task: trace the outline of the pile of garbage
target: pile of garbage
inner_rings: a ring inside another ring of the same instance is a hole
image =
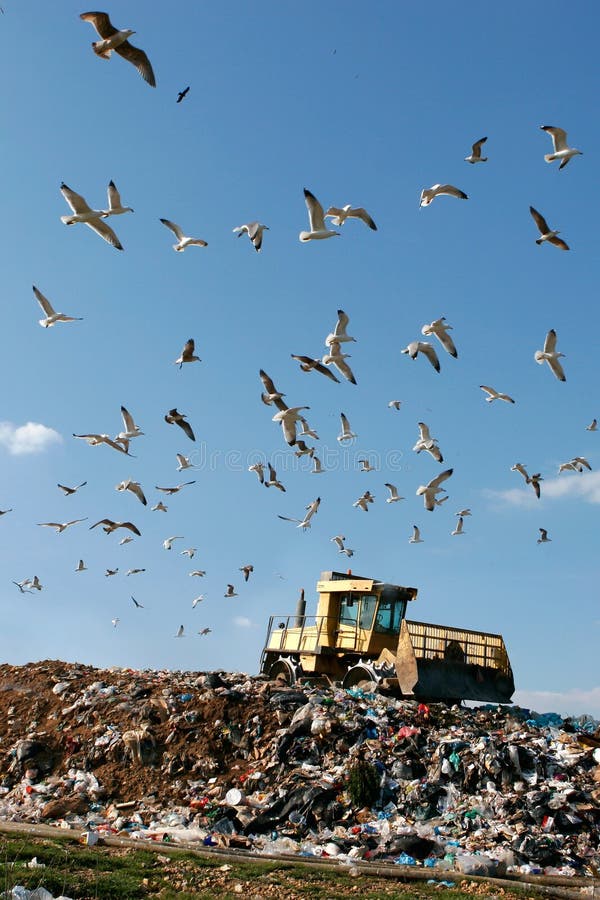
[[[53,824],[80,830],[91,845],[102,835],[124,835],[144,840],[194,842],[204,846],[242,848],[264,854],[287,853],[414,865],[474,874],[532,873],[600,876],[600,723],[589,718],[569,719],[506,706],[452,707],[396,699],[362,688],[346,690],[303,685],[291,686],[240,673],[101,670],[80,664],[46,661],[21,667],[0,665],[0,820]],[[371,793],[365,803],[355,776],[361,767],[371,777]]]

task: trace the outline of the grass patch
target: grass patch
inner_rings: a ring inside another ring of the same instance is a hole
[[[0,836],[0,894],[18,884],[31,890],[41,885],[57,897],[62,894],[75,900],[210,900],[282,900],[336,900],[359,897],[364,900],[417,900],[440,895],[456,900],[472,900],[474,895],[482,897],[501,896],[502,900],[535,899],[538,895],[530,889],[499,890],[481,883],[463,890],[442,888],[420,882],[404,883],[371,875],[361,875],[355,878],[336,870],[326,871],[284,863],[257,860],[234,862],[218,857],[208,859],[183,850],[179,852],[160,844],[153,850],[98,845],[92,849],[78,844],[66,835],[56,839],[33,838],[15,833]],[[29,868],[27,864],[35,857],[45,868]]]

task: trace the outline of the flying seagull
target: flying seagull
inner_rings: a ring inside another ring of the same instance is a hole
[[[181,471],[185,469],[192,468],[196,468],[195,464],[192,463],[189,457],[187,457],[183,454],[177,453],[176,456],[178,462],[177,471]]]
[[[329,353],[322,356],[322,363],[327,366],[334,365],[343,376],[354,385],[358,384],[350,367],[345,360],[350,357],[350,354],[342,353],[340,348],[340,344],[338,340],[333,340],[329,345]]]
[[[539,127],[551,136],[554,152],[551,154],[545,154],[544,159],[548,164],[556,160],[561,160],[559,169],[564,168],[573,157],[577,155],[583,155],[582,152],[574,148],[570,148],[567,143],[567,135],[566,131],[558,127],[545,125]]]
[[[311,409],[307,406],[299,406],[284,409],[279,411],[272,417],[272,421],[281,423],[284,438],[288,445],[293,446],[296,442],[296,424],[300,417],[300,411],[306,409]]]
[[[106,217],[123,214],[129,212],[135,212],[131,207],[122,206],[120,194],[116,187],[115,183],[111,180],[109,183],[107,190],[107,196],[109,204],[109,208],[103,211]]]
[[[143,573],[147,570],[144,568],[131,568],[126,572],[126,576],[134,575],[136,574]]]
[[[169,410],[169,413],[165,415],[165,421],[169,424],[175,424],[179,425],[190,440],[195,441],[195,436],[191,426],[186,420],[187,416],[178,412],[176,408]]]
[[[269,475],[268,480],[264,480],[264,475],[263,480],[266,488],[273,487],[278,489],[283,492],[287,491],[282,483],[277,479],[276,471],[270,463],[268,463]],[[252,469],[256,470],[256,466],[251,468],[254,468]],[[263,467],[261,465],[261,472]]]
[[[548,536],[548,532],[547,530],[543,528],[539,528],[540,536],[537,540],[538,544],[547,542],[551,542],[551,540]]]
[[[111,619],[111,623],[115,629],[117,627],[120,621],[120,619],[119,617],[115,617]]]
[[[175,633],[174,637],[179,638],[185,637],[184,632],[184,626],[180,625],[178,628],[177,632]]]
[[[57,487],[63,491],[66,496],[70,496],[77,492],[79,489],[87,484],[87,481],[84,482],[74,487],[69,487],[61,484],[57,484]]]
[[[87,569],[82,559],[80,559],[76,568],[75,571],[78,572],[86,571]]]
[[[190,86],[187,86],[184,90],[180,91],[177,96],[176,103],[181,103],[188,93],[190,89]]]
[[[338,319],[333,331],[325,338],[325,346],[330,347],[333,343],[356,342],[355,338],[347,334],[347,327],[349,323],[349,316],[341,309],[337,310]]]
[[[402,401],[398,400],[392,400],[388,402],[388,406],[390,409],[394,409],[398,411],[399,411],[402,403]]]
[[[178,485],[173,487],[163,487],[155,486],[155,489],[165,493],[171,496],[177,493],[185,486],[191,485],[197,483],[193,480]]]
[[[144,434],[136,424],[132,416],[122,404],[120,408],[124,429],[115,439],[117,441],[129,440]]]
[[[341,442],[354,439],[358,436],[351,430],[349,422],[345,414],[342,412],[340,415],[342,432],[337,436],[337,441]]]
[[[428,426],[423,422],[418,422],[419,432],[419,437],[412,449],[416,452],[419,453],[424,450],[430,453],[434,459],[440,463],[443,463],[443,456],[437,445],[437,440],[432,438]]]
[[[83,518],[74,520],[64,523],[55,523],[53,522],[37,523],[39,526],[55,528],[57,534],[64,532],[67,528],[73,525],[87,520],[87,516]]]
[[[291,354],[291,357],[299,362],[301,371],[306,372],[315,371],[324,375],[331,380],[337,383],[341,383],[334,373],[323,364],[320,359],[314,359],[308,356],[304,356]]]
[[[213,630],[209,627],[205,627],[199,631],[198,634],[202,636],[205,636],[209,634]]]
[[[485,138],[480,139],[473,144],[471,154],[465,158],[465,162],[466,161],[472,164],[483,162],[487,162],[489,158],[481,156],[482,150],[482,145],[487,141],[487,137],[483,137]]]
[[[92,43],[92,48],[97,55],[104,59],[109,59],[113,51],[135,66],[139,73],[150,86],[155,87],[156,83],[152,67],[146,53],[130,44],[128,38],[136,32],[130,29],[117,30],[110,21],[108,14],[101,12],[87,12],[80,14],[80,18],[93,26],[102,40]]]
[[[452,536],[457,536],[465,534],[463,530],[463,517],[459,515],[455,529],[451,533]]]
[[[439,486],[453,474],[452,468],[441,473],[425,485],[420,485],[416,492],[418,496],[423,496],[425,509],[429,511],[433,511],[435,507],[435,498],[437,493],[446,490]]]
[[[358,461],[361,468],[360,469],[361,472],[366,472],[375,471],[376,467],[372,465],[368,459],[359,459]]]
[[[285,394],[277,390],[272,379],[270,377],[263,369],[259,369],[259,374],[265,390],[261,394],[261,400],[266,405],[274,404],[280,411],[284,411],[288,409],[282,398],[286,395]]]
[[[158,503],[151,507],[151,511],[161,511],[166,512],[168,511],[168,507],[161,501],[158,502]]]
[[[297,523],[297,527],[304,529],[311,528],[311,520],[318,510],[321,500],[319,496],[316,500],[311,502],[306,508],[307,512],[302,520],[278,515],[280,519]]]
[[[78,223],[84,223],[119,251],[124,249],[113,229],[101,220],[107,216],[105,211],[91,209],[83,197],[71,189],[63,182],[60,187],[61,193],[74,214],[72,215],[61,216],[61,220],[66,226]]]
[[[181,370],[183,363],[189,363],[202,360],[194,354],[195,346],[194,338],[189,338],[186,342],[180,355],[176,361],[175,359],[175,364],[178,364]]]
[[[353,208],[349,203],[342,208],[330,207],[325,214],[326,219],[328,217],[332,218],[332,224],[337,227],[343,226],[347,218],[361,219],[371,230],[377,230],[377,226],[367,211],[363,208]]]
[[[201,594],[192,600],[192,607],[193,609],[201,602],[205,599],[205,595]]]
[[[321,460],[314,454],[312,458],[313,463],[313,467],[310,474],[321,474],[325,472],[322,465]]]
[[[511,466],[511,471],[515,471],[521,474],[525,480],[526,484],[530,484],[530,477],[526,470],[525,466],[521,463],[517,463]]]
[[[208,246],[207,242],[201,239],[193,238],[185,235],[180,227],[180,226],[165,218],[160,218],[161,223],[171,230],[177,238],[177,243],[173,245],[173,249],[178,252],[184,251],[189,246],[197,246],[204,247]]]
[[[426,336],[433,335],[437,338],[448,353],[456,359],[458,354],[452,338],[447,331],[452,330],[452,326],[446,324],[445,317],[440,317],[429,324],[425,324],[421,329],[421,333]]]
[[[117,568],[113,569],[107,568],[105,572],[105,577],[109,577],[113,576],[117,574],[119,570],[118,566]]]
[[[420,207],[428,206],[437,197],[443,195],[452,196],[461,199],[468,199],[467,195],[461,190],[449,184],[434,184],[431,188],[422,190],[420,198]]]
[[[409,543],[419,543],[423,542],[423,541],[420,535],[420,529],[415,525],[413,525],[413,535],[409,539]]]
[[[57,313],[48,300],[34,284],[33,291],[35,296],[41,308],[45,314],[45,318],[39,320],[39,324],[45,328],[51,327],[58,322],[82,321],[82,317],[75,317],[69,316],[63,313]]]
[[[319,240],[329,238],[333,236],[339,236],[339,232],[327,229],[324,217],[324,211],[322,206],[317,199],[308,189],[304,188],[304,195],[309,217],[310,231],[301,231],[299,235],[299,241],[304,242],[312,240]]]
[[[32,583],[30,579],[26,579],[21,582],[11,582],[16,586],[17,586],[21,594],[28,593],[32,593],[34,592],[26,587]]]
[[[105,444],[116,450],[125,454],[131,456],[125,448],[115,441],[114,441],[106,434],[73,434],[73,437],[86,440],[90,446],[97,446],[101,444]]]
[[[498,392],[492,387],[484,385],[480,385],[480,389],[489,395],[485,398],[486,402],[490,403],[496,400],[502,400],[509,403],[514,404],[515,400],[507,394]]]
[[[189,573],[188,573],[190,577],[203,577],[207,574],[205,570],[195,570]]]
[[[546,242],[551,243],[563,250],[568,250],[570,249],[566,242],[557,236],[559,231],[550,229],[544,217],[530,205],[530,212],[540,232],[541,237],[536,240],[536,244],[540,245]]]
[[[93,526],[90,526],[90,530],[101,524],[105,533],[108,535],[119,528],[125,528],[131,531],[136,535],[141,536],[141,533],[133,523],[129,522],[118,522],[105,518],[95,523]]]
[[[539,472],[530,476],[529,481],[538,499],[540,499],[541,493],[541,487],[539,482],[544,479]]]
[[[329,539],[336,544],[338,548],[338,552],[345,555],[349,558],[354,555],[354,551],[350,548],[346,548],[344,543],[346,539],[344,535],[337,535]]]
[[[385,487],[387,487],[390,492],[390,497],[386,498],[386,503],[392,503],[401,501],[406,498],[399,495],[398,491],[396,486],[390,483],[385,483]]]
[[[362,509],[363,511],[368,512],[368,505],[373,503],[375,499],[371,492],[367,490],[353,503],[353,507]]]
[[[253,464],[248,467],[248,471],[254,471],[257,475],[260,483],[264,485],[264,465],[258,461],[257,463]]]
[[[541,365],[546,361],[556,378],[563,382],[567,381],[561,364],[558,358],[566,356],[556,350],[557,336],[555,329],[551,329],[547,334],[545,341],[543,351],[539,350],[535,352],[534,357],[535,361]]]
[[[586,469],[591,471],[592,467],[587,459],[583,457],[575,457],[568,462],[560,464],[558,471],[560,473],[567,470],[578,471],[576,472],[582,473]]]
[[[119,542],[120,545],[124,545],[134,540],[133,537],[129,536],[124,536]]]
[[[193,547],[185,549],[182,551],[180,551],[180,555],[184,555],[191,559],[193,558],[196,552],[197,548],[191,548]]]
[[[455,514],[458,517],[462,517],[471,516],[472,514],[470,508],[466,508],[461,510]]]
[[[238,595],[235,591],[234,585],[230,584],[228,584],[226,593],[223,595],[227,598],[238,596]]]
[[[240,566],[240,570],[244,575],[244,580],[247,582],[251,573],[255,570],[254,569],[253,565],[249,564],[241,567]]]
[[[129,479],[127,479],[119,483],[114,489],[120,492],[128,491],[134,494],[140,501],[143,505],[147,505],[147,501],[140,483]]]
[[[592,421],[586,428],[587,431],[594,432],[598,430],[598,422],[596,418],[595,417]]]
[[[5,510],[0,510],[0,516],[2,516],[8,513],[13,511],[13,508],[9,508]]]
[[[136,608],[144,608],[144,606],[140,603],[132,596],[131,595],[131,599],[133,603]]]
[[[258,222],[252,222],[237,227],[233,229],[233,232],[238,234],[238,238],[242,236],[246,232],[256,251],[260,252],[262,245],[264,230],[269,230],[268,226],[265,225]]]
[[[440,365],[438,357],[434,347],[430,342],[420,341],[413,341],[407,345],[407,347],[401,351],[404,354],[408,354],[412,360],[416,359],[419,354],[424,354],[429,360],[431,364],[438,373],[440,372]]]
[[[172,548],[172,544],[175,540],[179,539],[183,539],[183,536],[173,536],[169,538],[168,538],[163,541],[163,548],[166,550],[171,550]]]

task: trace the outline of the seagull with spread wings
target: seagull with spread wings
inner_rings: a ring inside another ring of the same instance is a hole
[[[452,468],[441,473],[425,485],[420,485],[415,493],[419,496],[423,496],[425,509],[429,511],[433,511],[436,505],[435,501],[437,493],[446,491],[440,485],[454,473]]]
[[[314,359],[308,356],[304,356],[291,354],[292,358],[299,362],[301,371],[306,372],[315,371],[324,375],[331,380],[337,383],[341,383],[334,373],[323,364],[320,359]]]
[[[562,382],[566,382],[566,377],[559,358],[565,356],[563,353],[556,350],[557,337],[556,330],[552,329],[547,333],[543,349],[535,352],[534,357],[535,361],[540,365],[547,362],[555,377]]]
[[[318,510],[321,500],[319,496],[316,500],[311,502],[306,508],[307,512],[302,520],[278,515],[279,518],[286,521],[297,523],[297,527],[302,528],[303,530],[311,527],[311,520]]]
[[[263,475],[263,482],[267,488],[274,487],[283,492],[287,491],[286,490],[285,486],[278,480],[277,476],[276,471],[270,463],[268,463],[269,475],[268,479],[266,481]],[[256,464],[253,468],[258,474],[257,466],[262,464]],[[262,472],[262,465],[261,470]]]
[[[331,230],[326,227],[323,207],[314,195],[308,189],[304,188],[304,195],[309,217],[309,231],[301,231],[299,235],[299,240],[303,242],[326,239],[335,236],[339,236],[339,232]]]
[[[420,535],[420,529],[415,525],[413,525],[413,535],[409,539],[409,543],[419,543],[424,542]]]
[[[70,487],[59,483],[57,486],[59,489],[63,491],[65,496],[70,496],[74,494],[81,488],[86,485],[87,485],[87,481],[85,481],[74,487]]]
[[[170,220],[164,218],[160,218],[161,223],[164,225],[174,233],[177,239],[177,243],[173,245],[173,249],[177,252],[181,252],[190,246],[197,246],[204,247],[208,246],[207,242],[201,239],[186,236],[180,226]]]
[[[385,483],[384,486],[387,487],[390,492],[390,497],[386,498],[386,503],[391,503],[398,502],[405,499],[405,498],[399,495],[397,488],[394,484],[390,483]]]
[[[123,214],[129,212],[135,212],[131,207],[123,206],[119,192],[116,187],[115,183],[111,180],[109,183],[107,190],[107,196],[109,204],[109,208],[103,211],[106,217]]]
[[[338,309],[337,312],[338,318],[333,331],[325,338],[325,346],[328,347],[335,343],[339,344],[347,342],[356,342],[355,338],[347,334],[347,327],[349,323],[349,317],[342,309]]]
[[[362,509],[363,511],[368,512],[368,506],[373,503],[375,498],[368,489],[353,503],[353,507]]]
[[[186,342],[179,357],[174,364],[178,364],[180,369],[181,369],[184,363],[189,363],[197,361],[201,361],[200,357],[196,356],[194,352],[195,350],[195,343],[193,338],[189,338]]]
[[[322,356],[322,363],[326,366],[334,365],[343,376],[354,385],[358,384],[350,366],[346,362],[346,358],[350,358],[350,354],[342,353],[339,341],[333,340],[329,345],[329,353]]]
[[[325,218],[330,217],[334,226],[339,227],[343,226],[346,220],[350,218],[358,219],[362,221],[372,230],[377,230],[377,226],[367,211],[363,207],[353,208],[350,203],[341,208],[330,206],[325,214]]]
[[[418,454],[424,450],[430,453],[433,458],[441,464],[443,461],[443,456],[437,444],[437,439],[433,439],[430,434],[429,427],[423,422],[418,422],[419,433],[419,437],[412,449]]]
[[[342,412],[340,415],[341,425],[341,431],[337,438],[338,442],[342,442],[350,440],[357,438],[357,434],[352,431],[350,425],[349,421],[346,415]]]
[[[87,516],[83,518],[69,521],[65,523],[58,523],[50,522],[38,523],[39,526],[46,527],[51,527],[56,529],[56,533],[59,534],[65,531],[69,527],[73,525],[87,520]]]
[[[539,128],[549,134],[552,140],[554,153],[550,154],[545,154],[544,159],[548,164],[556,160],[561,160],[559,169],[563,169],[574,156],[579,155],[584,155],[577,149],[569,147],[567,141],[567,133],[564,129],[553,126],[544,125]]]
[[[42,310],[45,314],[45,318],[39,320],[39,324],[45,328],[51,327],[58,322],[63,322],[82,321],[82,317],[75,317],[56,312],[49,301],[34,284],[33,291],[35,296]]]
[[[285,394],[277,390],[272,379],[270,377],[262,368],[258,371],[265,390],[261,393],[261,400],[266,405],[275,405],[280,411],[284,411],[289,408],[282,398],[286,395]]]
[[[568,250],[570,249],[564,240],[558,237],[559,231],[550,229],[544,217],[534,208],[530,205],[530,212],[537,226],[541,236],[536,241],[536,245],[541,245],[546,242],[553,244],[563,250]]]
[[[485,398],[486,402],[490,403],[496,400],[501,400],[513,404],[515,403],[515,400],[507,394],[496,391],[494,388],[486,385],[480,385],[480,389],[489,395]]]
[[[112,246],[119,250],[123,250],[123,247],[112,228],[102,221],[108,215],[102,210],[93,210],[82,196],[71,189],[63,182],[60,187],[61,193],[72,211],[72,215],[61,216],[61,221],[66,225],[84,223],[99,235]]]
[[[434,347],[430,342],[420,341],[413,341],[407,345],[407,347],[401,351],[404,354],[408,354],[414,361],[420,353],[426,356],[435,370],[439,373],[440,371],[440,362]]]
[[[120,492],[129,491],[135,495],[143,505],[147,505],[147,501],[140,483],[132,480],[133,479],[128,479],[119,483],[114,489]]]
[[[165,421],[169,424],[177,424],[184,432],[190,440],[195,441],[195,436],[191,425],[186,421],[187,416],[178,412],[176,408],[172,408],[165,416]]]
[[[466,161],[472,164],[487,162],[488,158],[482,156],[482,146],[487,140],[487,136],[475,142],[472,146],[471,154],[464,159]]]
[[[117,30],[112,24],[107,13],[103,12],[87,12],[80,14],[80,18],[93,26],[101,40],[92,43],[93,50],[101,59],[109,59],[113,51],[135,66],[141,76],[150,86],[155,87],[156,82],[153,70],[147,55],[144,51],[133,46],[128,40],[130,36],[136,33],[134,30],[128,29]]]
[[[434,335],[439,341],[447,352],[456,359],[458,355],[454,342],[448,332],[453,327],[447,324],[444,315],[429,324],[422,325],[421,333],[426,336]]]
[[[262,247],[263,235],[264,230],[269,230],[268,226],[265,225],[258,222],[252,222],[234,228],[233,232],[238,234],[238,238],[242,236],[246,232],[255,249],[259,253]]]
[[[467,195],[461,190],[449,184],[436,184],[428,189],[424,188],[421,193],[420,200],[420,207],[429,206],[436,197],[446,195],[461,199],[468,199]]]
[[[124,430],[116,436],[115,441],[119,442],[128,443],[130,439],[143,435],[143,433],[135,422],[133,417],[123,405],[120,407]]]
[[[130,456],[128,450],[115,441],[114,441],[106,434],[72,434],[73,437],[86,440],[90,446],[97,446],[101,444],[105,444],[118,451]]]
[[[194,480],[183,483],[180,483],[179,485],[171,487],[165,487],[155,486],[155,489],[165,493],[170,496],[171,496],[179,492],[183,487],[197,483]]]
[[[249,580],[250,574],[254,571],[254,567],[251,563],[240,567],[240,571],[244,574],[244,579],[246,582]]]
[[[296,424],[301,417],[299,411],[311,408],[307,406],[299,406],[284,409],[279,411],[272,417],[272,421],[277,422],[281,424],[285,441],[291,446],[294,446],[296,442]]]
[[[90,530],[101,524],[105,533],[109,534],[120,528],[125,528],[131,531],[136,535],[141,536],[141,533],[137,527],[131,522],[118,522],[105,518],[100,520],[90,527]]]

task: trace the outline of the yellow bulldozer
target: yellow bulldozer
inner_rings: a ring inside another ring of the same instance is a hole
[[[265,646],[262,653],[260,671],[272,678],[280,677],[290,685],[301,679],[324,679],[331,683],[340,682],[347,689],[364,682],[370,682],[404,697],[422,700],[454,702],[468,700],[509,703],[514,690],[514,680],[504,641],[501,635],[413,621],[406,618],[407,605],[417,598],[417,589],[386,583],[348,573],[322,572],[317,587],[319,597],[316,615],[307,616],[303,590],[294,616],[270,616]]]

